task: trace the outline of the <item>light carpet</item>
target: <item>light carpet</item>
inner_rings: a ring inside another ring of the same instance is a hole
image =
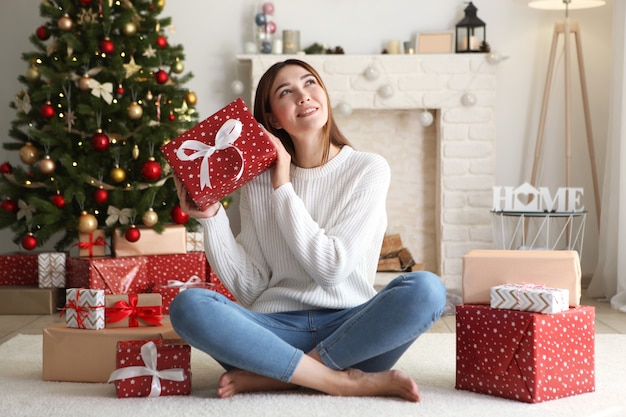
[[[144,417],[218,416],[222,417],[241,416],[305,416],[380,417],[415,416],[444,417],[448,416],[471,417],[499,416],[512,417],[626,417],[626,335],[598,334],[596,340],[596,392],[535,404],[529,404],[455,389],[455,334],[428,333],[420,338],[405,354],[396,366],[415,378],[420,388],[422,403],[411,403],[391,398],[338,398],[304,390],[278,393],[244,394],[228,399],[215,398],[215,389],[222,370],[217,363],[197,350],[192,350],[192,392],[190,396],[118,399],[113,384],[47,382],[41,381],[42,353],[42,336],[18,335],[0,346],[0,415],[26,417],[58,416],[109,417],[115,416]]]

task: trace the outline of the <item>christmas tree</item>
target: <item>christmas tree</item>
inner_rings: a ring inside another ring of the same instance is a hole
[[[198,224],[181,212],[169,167],[158,148],[194,125],[198,119],[194,108],[197,99],[194,93],[181,86],[192,78],[192,73],[185,73],[183,47],[169,44],[167,35],[171,26],[171,18],[159,18],[166,0],[42,0],[40,13],[47,21],[34,31],[30,39],[36,50],[22,55],[27,64],[27,71],[18,78],[23,87],[9,106],[17,110],[9,134],[13,141],[2,144],[6,150],[17,151],[24,166],[12,166],[7,162],[0,165],[0,228],[10,227],[15,235],[14,242],[29,250],[45,243],[53,236],[60,234],[55,250],[66,250],[76,241],[79,233],[90,233],[102,227],[109,235],[118,228],[130,242],[140,239],[140,230],[135,226],[143,224],[160,232],[167,223],[183,224],[191,230]]]

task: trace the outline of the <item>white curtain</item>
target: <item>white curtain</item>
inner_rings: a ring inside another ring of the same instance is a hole
[[[587,291],[588,297],[609,299],[612,307],[626,313],[626,162],[626,136],[626,48],[625,44],[626,34],[626,1],[614,1],[613,44],[613,68],[611,108],[609,119],[609,134],[606,151],[606,161],[601,204],[602,214],[600,226],[598,264]]]

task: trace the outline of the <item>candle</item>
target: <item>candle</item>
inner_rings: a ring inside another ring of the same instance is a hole
[[[468,49],[468,42],[467,37],[463,38],[460,50],[470,50],[475,51],[479,50],[479,42],[477,37],[475,36],[470,36],[469,47]]]
[[[400,40],[389,40],[387,44],[387,53],[390,54],[399,54],[401,53],[402,45],[401,47],[402,44]]]
[[[275,54],[282,54],[283,52],[283,44],[281,39],[275,39],[273,40],[272,49],[272,53]]]

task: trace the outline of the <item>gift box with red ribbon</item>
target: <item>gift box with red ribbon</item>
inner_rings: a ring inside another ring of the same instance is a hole
[[[118,229],[113,232],[112,239],[112,248],[115,257],[169,254],[183,254],[187,252],[187,233],[186,228],[182,225],[166,225],[161,233],[159,233],[151,228],[143,227],[138,228],[141,234],[140,240],[134,242],[130,242],[126,239],[124,234]]]
[[[191,368],[190,363],[191,349],[189,345],[180,340],[145,340],[123,341],[118,342],[116,358],[117,368],[111,375],[108,382],[115,382],[117,398],[136,397],[153,397],[173,395],[189,395],[191,391]]]
[[[66,303],[60,314],[65,314],[66,323],[67,327],[83,329],[99,330],[105,328],[105,297],[104,290],[85,289],[77,288],[68,288],[66,291]]]
[[[583,306],[552,314],[545,314],[523,311],[495,309],[485,305],[464,305],[456,306],[456,389],[471,391],[531,403],[536,403],[595,391],[595,311],[593,307]]]
[[[198,208],[203,209],[227,196],[266,170],[275,162],[277,155],[274,147],[259,124],[255,119],[242,99],[238,98],[234,101],[181,135],[162,146],[161,150],[175,173]]]
[[[84,257],[94,257],[105,256],[107,251],[107,244],[105,232],[103,229],[98,229],[91,233],[79,233],[78,236],[79,242],[73,245],[78,247],[79,251],[79,256]]]
[[[14,286],[18,285],[22,286],[38,286],[38,254],[14,253],[0,255],[0,285]]]
[[[160,294],[114,294],[105,296],[105,320],[107,328],[124,327],[155,326],[160,326],[163,319],[162,312],[162,300]]]

